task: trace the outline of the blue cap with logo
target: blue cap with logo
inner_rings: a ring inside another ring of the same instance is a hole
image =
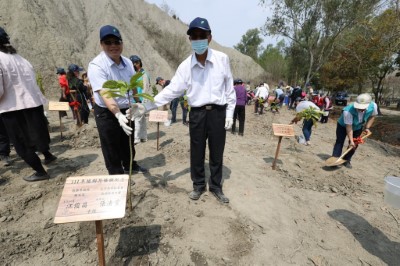
[[[74,72],[79,71],[83,71],[83,68],[82,68],[75,64],[70,64],[68,68],[69,71]]]
[[[211,29],[207,20],[208,19],[197,17],[189,24],[189,28],[187,32],[187,35],[190,35],[193,30],[197,28],[200,29],[211,32]]]
[[[112,36],[116,37],[120,40],[122,40],[121,34],[120,34],[119,30],[115,27],[111,25],[104,25],[100,30],[100,39],[101,41],[105,39],[104,38],[108,36]]]

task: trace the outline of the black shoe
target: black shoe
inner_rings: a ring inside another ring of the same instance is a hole
[[[193,200],[198,200],[200,197],[205,191],[206,190],[199,191],[193,190],[193,191],[189,193],[189,198]]]
[[[39,173],[37,172],[32,175],[27,177],[23,177],[24,180],[30,182],[45,180],[50,178],[50,177],[46,172],[42,173]]]
[[[51,163],[52,162],[57,159],[57,157],[53,155],[49,156],[51,157],[45,158],[44,163],[46,165]]]
[[[211,191],[212,193],[220,202],[225,203],[229,203],[229,199],[220,191]]]
[[[350,161],[348,161],[344,163],[344,166],[349,169],[352,169],[352,165],[351,165]]]
[[[147,173],[148,171],[149,170],[138,165],[134,165],[136,166],[133,166],[132,171],[134,173]],[[128,173],[129,175],[129,170]]]

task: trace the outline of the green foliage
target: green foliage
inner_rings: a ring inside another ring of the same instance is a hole
[[[112,98],[119,97],[125,97],[125,96],[129,91],[133,91],[138,87],[143,87],[143,82],[141,79],[142,75],[143,77],[143,72],[137,72],[136,74],[131,77],[129,85],[127,82],[121,81],[110,80],[106,81],[103,85],[103,89],[108,89],[100,94],[106,97]],[[133,97],[142,97],[154,102],[154,97],[149,94],[145,93],[138,94],[134,93]]]
[[[259,57],[258,62],[266,71],[272,75],[272,79],[275,80],[285,79],[287,71],[287,60],[285,54],[285,43],[283,40],[274,45],[270,44],[266,47]]]
[[[36,77],[36,81],[40,90],[41,91],[44,96],[45,94],[45,92],[43,86],[43,79],[40,73],[37,73]]]
[[[152,88],[152,96],[155,97],[158,93],[158,91],[156,85],[153,85]]]
[[[317,126],[317,123],[316,123],[320,118],[322,116],[323,112],[314,108],[311,106],[307,109],[305,109],[297,114],[298,117],[306,120],[310,120],[310,118],[313,122],[313,125],[316,126]]]
[[[242,36],[241,40],[238,44],[234,46],[235,49],[244,54],[249,56],[255,60],[256,62],[258,59],[258,55],[262,48],[260,45],[261,45],[263,41],[261,37],[259,36],[260,32],[259,29],[255,28],[256,29],[251,29],[247,31],[245,35]]]
[[[293,62],[302,64],[298,70],[299,65],[292,67],[301,75],[305,73],[305,82],[308,82],[321,68],[332,53],[337,44],[337,40],[346,29],[356,24],[360,18],[365,18],[367,14],[371,14],[379,0],[333,0],[329,1],[313,0],[282,1],[278,0],[272,0],[274,11],[273,16],[267,20],[263,28],[263,33],[267,35],[280,35],[290,40],[293,48],[301,52],[302,58]],[[261,0],[259,3],[270,6],[269,1]]]

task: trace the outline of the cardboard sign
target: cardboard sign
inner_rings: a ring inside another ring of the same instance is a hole
[[[277,136],[287,136],[287,137],[291,136],[295,136],[294,132],[294,128],[293,125],[277,124],[272,123],[274,124],[272,124],[274,135]]]
[[[154,110],[149,112],[149,121],[154,122],[163,122],[168,121],[168,111],[162,111]]]
[[[49,111],[66,111],[70,110],[70,107],[68,102],[58,102],[50,101],[49,104]]]
[[[108,175],[106,176],[89,176],[71,177],[67,178],[55,216],[54,223],[63,223],[83,221],[92,221],[108,219],[121,218],[125,216],[126,200],[129,175]]]

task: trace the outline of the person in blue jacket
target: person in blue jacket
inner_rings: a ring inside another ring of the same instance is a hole
[[[342,113],[338,121],[336,131],[336,141],[333,150],[332,156],[337,157],[341,156],[344,143],[347,136],[349,140],[349,146],[354,147],[351,151],[342,158],[347,161],[344,165],[348,168],[352,168],[350,161],[356,150],[357,146],[354,141],[354,138],[358,138],[364,130],[369,133],[375,117],[378,113],[376,103],[372,102],[371,96],[367,93],[363,93],[358,96],[355,102],[351,104],[344,108]]]

